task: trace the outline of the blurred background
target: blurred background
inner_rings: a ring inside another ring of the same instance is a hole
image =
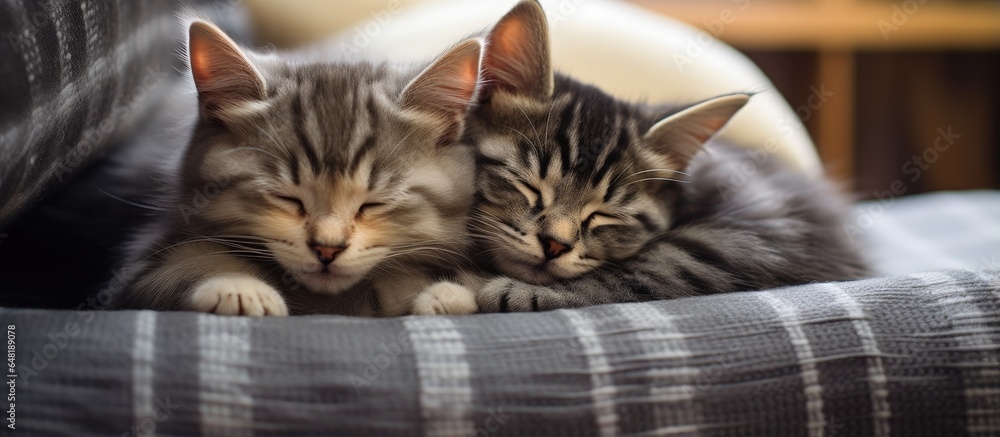
[[[828,174],[850,185],[859,198],[870,198],[889,189],[894,181],[903,181],[907,195],[930,191],[1000,188],[1000,5],[995,0],[627,0],[651,13],[680,20],[739,49],[761,68],[807,126]],[[363,2],[319,0],[247,0],[251,21],[267,44],[289,47],[321,39],[372,16],[371,11],[413,7],[428,0],[376,0]],[[561,0],[548,9],[575,8],[589,0]]]

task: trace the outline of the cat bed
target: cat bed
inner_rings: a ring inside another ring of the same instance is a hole
[[[367,319],[329,316],[259,319],[180,313],[102,311],[118,289],[109,248],[121,245],[127,224],[116,220],[115,205],[126,205],[101,191],[120,189],[118,176],[85,164],[118,143],[107,161],[161,145],[175,112],[186,106],[161,98],[178,92],[179,83],[172,75],[136,98],[148,66],[170,72],[177,29],[170,2],[38,6],[34,1],[14,0],[0,18],[19,38],[4,39],[0,124],[0,222],[20,221],[0,230],[0,274],[5,302],[14,294],[33,296],[51,308],[79,289],[64,311],[0,308],[17,376],[8,379],[7,422],[24,435],[332,435],[501,435],[688,434],[943,435],[1000,433],[1000,337],[999,192],[949,193],[872,202],[858,208],[858,237],[871,240],[877,267],[904,275],[837,284],[812,284],[781,289],[530,314],[499,314],[458,317]],[[111,283],[88,298],[83,273]],[[109,114],[118,114],[105,137],[93,137]],[[60,254],[59,274],[52,274],[52,253]],[[219,2],[215,10],[229,15],[232,2]],[[52,193],[33,209],[21,213],[44,193]],[[38,286],[60,277],[63,285]],[[15,262],[38,257],[37,266]],[[56,193],[51,189],[74,178]]]
[[[138,435],[181,436],[198,435],[362,435],[437,436],[508,435],[512,436],[681,434],[744,435],[994,435],[1000,431],[1000,366],[996,350],[1000,335],[1000,271],[952,270],[835,284],[815,284],[759,292],[737,293],[646,303],[610,305],[543,313],[373,319],[326,316],[252,319],[187,313],[0,310],[16,345],[16,427],[26,435]]]

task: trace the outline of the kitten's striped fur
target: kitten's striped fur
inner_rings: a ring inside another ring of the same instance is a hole
[[[181,167],[172,207],[156,226],[160,235],[142,245],[131,264],[133,278],[124,306],[159,309],[187,309],[228,314],[326,313],[385,316],[411,313],[419,291],[464,265],[470,240],[463,230],[474,191],[474,150],[461,140],[465,114],[477,94],[482,43],[473,39],[457,45],[424,70],[358,62],[304,62],[243,51],[211,24],[196,22],[191,27],[191,68],[199,92],[200,116]],[[460,313],[475,311],[472,300],[461,303]]]
[[[751,96],[738,94],[720,97],[688,107],[660,110],[622,102],[594,88],[552,72],[549,63],[546,21],[539,4],[529,0],[515,7],[490,34],[484,69],[491,81],[486,100],[475,113],[480,165],[478,201],[469,225],[480,246],[482,261],[509,278],[494,279],[478,292],[480,311],[533,311],[605,303],[638,301],[824,281],[854,279],[867,274],[858,250],[842,231],[847,205],[826,182],[788,169],[775,159],[755,162],[747,151],[715,142],[704,145]],[[738,183],[731,175],[745,173],[748,165],[754,171]]]

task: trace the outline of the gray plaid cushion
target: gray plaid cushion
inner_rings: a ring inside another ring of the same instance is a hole
[[[815,284],[762,292],[738,293],[648,303],[610,305],[545,313],[382,319],[313,316],[284,319],[256,319],[182,313],[0,310],[3,322],[15,326],[17,428],[26,435],[224,435],[245,436],[327,435],[528,436],[581,435],[999,435],[1000,426],[1000,271],[955,270],[837,284]],[[81,306],[83,310],[101,308],[107,293]]]

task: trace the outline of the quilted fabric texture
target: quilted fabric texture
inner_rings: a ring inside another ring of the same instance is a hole
[[[794,435],[829,436],[882,435],[997,435],[1000,431],[1000,366],[996,352],[1000,339],[1000,272],[956,270],[836,284],[815,284],[762,292],[738,293],[637,304],[623,304],[532,314],[501,314],[458,317],[411,317],[381,320],[339,317],[256,319],[184,313],[0,310],[3,323],[16,325],[18,430],[26,435],[221,435],[243,436],[328,435],[466,436],[649,435]]]

